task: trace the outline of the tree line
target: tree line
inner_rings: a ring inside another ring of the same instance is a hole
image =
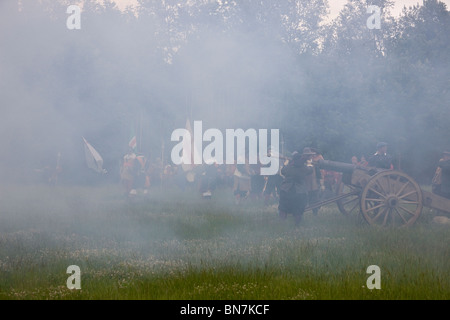
[[[318,148],[327,159],[349,162],[352,156],[370,156],[379,140],[387,142],[399,168],[425,183],[429,183],[441,151],[450,148],[449,68],[450,23],[448,7],[438,0],[424,0],[423,4],[404,8],[400,16],[392,16],[393,1],[350,0],[334,20],[328,18],[329,3],[325,0],[271,0],[223,1],[195,0],[189,2],[140,0],[137,7],[122,11],[110,0],[101,4],[93,0],[82,2],[81,30],[67,30],[66,25],[68,1],[39,1],[2,2],[0,25],[7,32],[0,34],[3,97],[2,106],[9,116],[2,128],[2,137],[13,129],[17,136],[14,146],[23,144],[13,153],[22,155],[20,165],[28,164],[29,153],[40,159],[59,149],[75,173],[82,162],[81,136],[86,137],[105,157],[105,167],[117,167],[132,131],[137,134],[141,151],[153,158],[163,155],[170,157],[170,134],[175,129],[184,126],[187,117],[204,122],[207,127],[224,128],[279,128],[287,151],[295,151],[307,146]],[[369,5],[377,5],[381,10],[380,29],[370,29],[367,25]],[[18,165],[12,155],[3,159],[3,165]],[[8,150],[13,147],[8,139],[2,138],[2,146]]]

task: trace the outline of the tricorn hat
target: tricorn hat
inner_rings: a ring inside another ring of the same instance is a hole
[[[312,148],[307,147],[306,146],[303,150],[302,154],[303,156],[306,155],[314,155],[317,154],[310,149]]]

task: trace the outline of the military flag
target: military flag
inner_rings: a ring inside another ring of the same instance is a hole
[[[103,167],[103,159],[97,151],[93,148],[91,144],[88,143],[84,137],[83,136],[85,155],[86,163],[89,168],[99,173],[103,174],[107,172]]]
[[[136,135],[132,136],[130,140],[128,145],[134,150],[136,149],[137,145]]]

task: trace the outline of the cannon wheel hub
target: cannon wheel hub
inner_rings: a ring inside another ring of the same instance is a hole
[[[386,205],[390,208],[396,208],[399,203],[399,200],[397,196],[393,195],[391,196],[389,196],[386,200]]]

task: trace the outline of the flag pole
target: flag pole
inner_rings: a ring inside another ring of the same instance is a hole
[[[142,108],[141,111],[139,122],[139,129],[140,133],[138,134],[140,134],[139,141],[139,151],[142,152],[142,116],[143,118]]]
[[[164,144],[164,140],[162,140],[161,155],[161,162],[164,169],[164,146],[165,148]]]
[[[164,139],[162,139],[161,150],[161,166],[160,179],[161,177],[160,187],[163,188],[164,184],[164,180],[165,176],[164,171]]]

